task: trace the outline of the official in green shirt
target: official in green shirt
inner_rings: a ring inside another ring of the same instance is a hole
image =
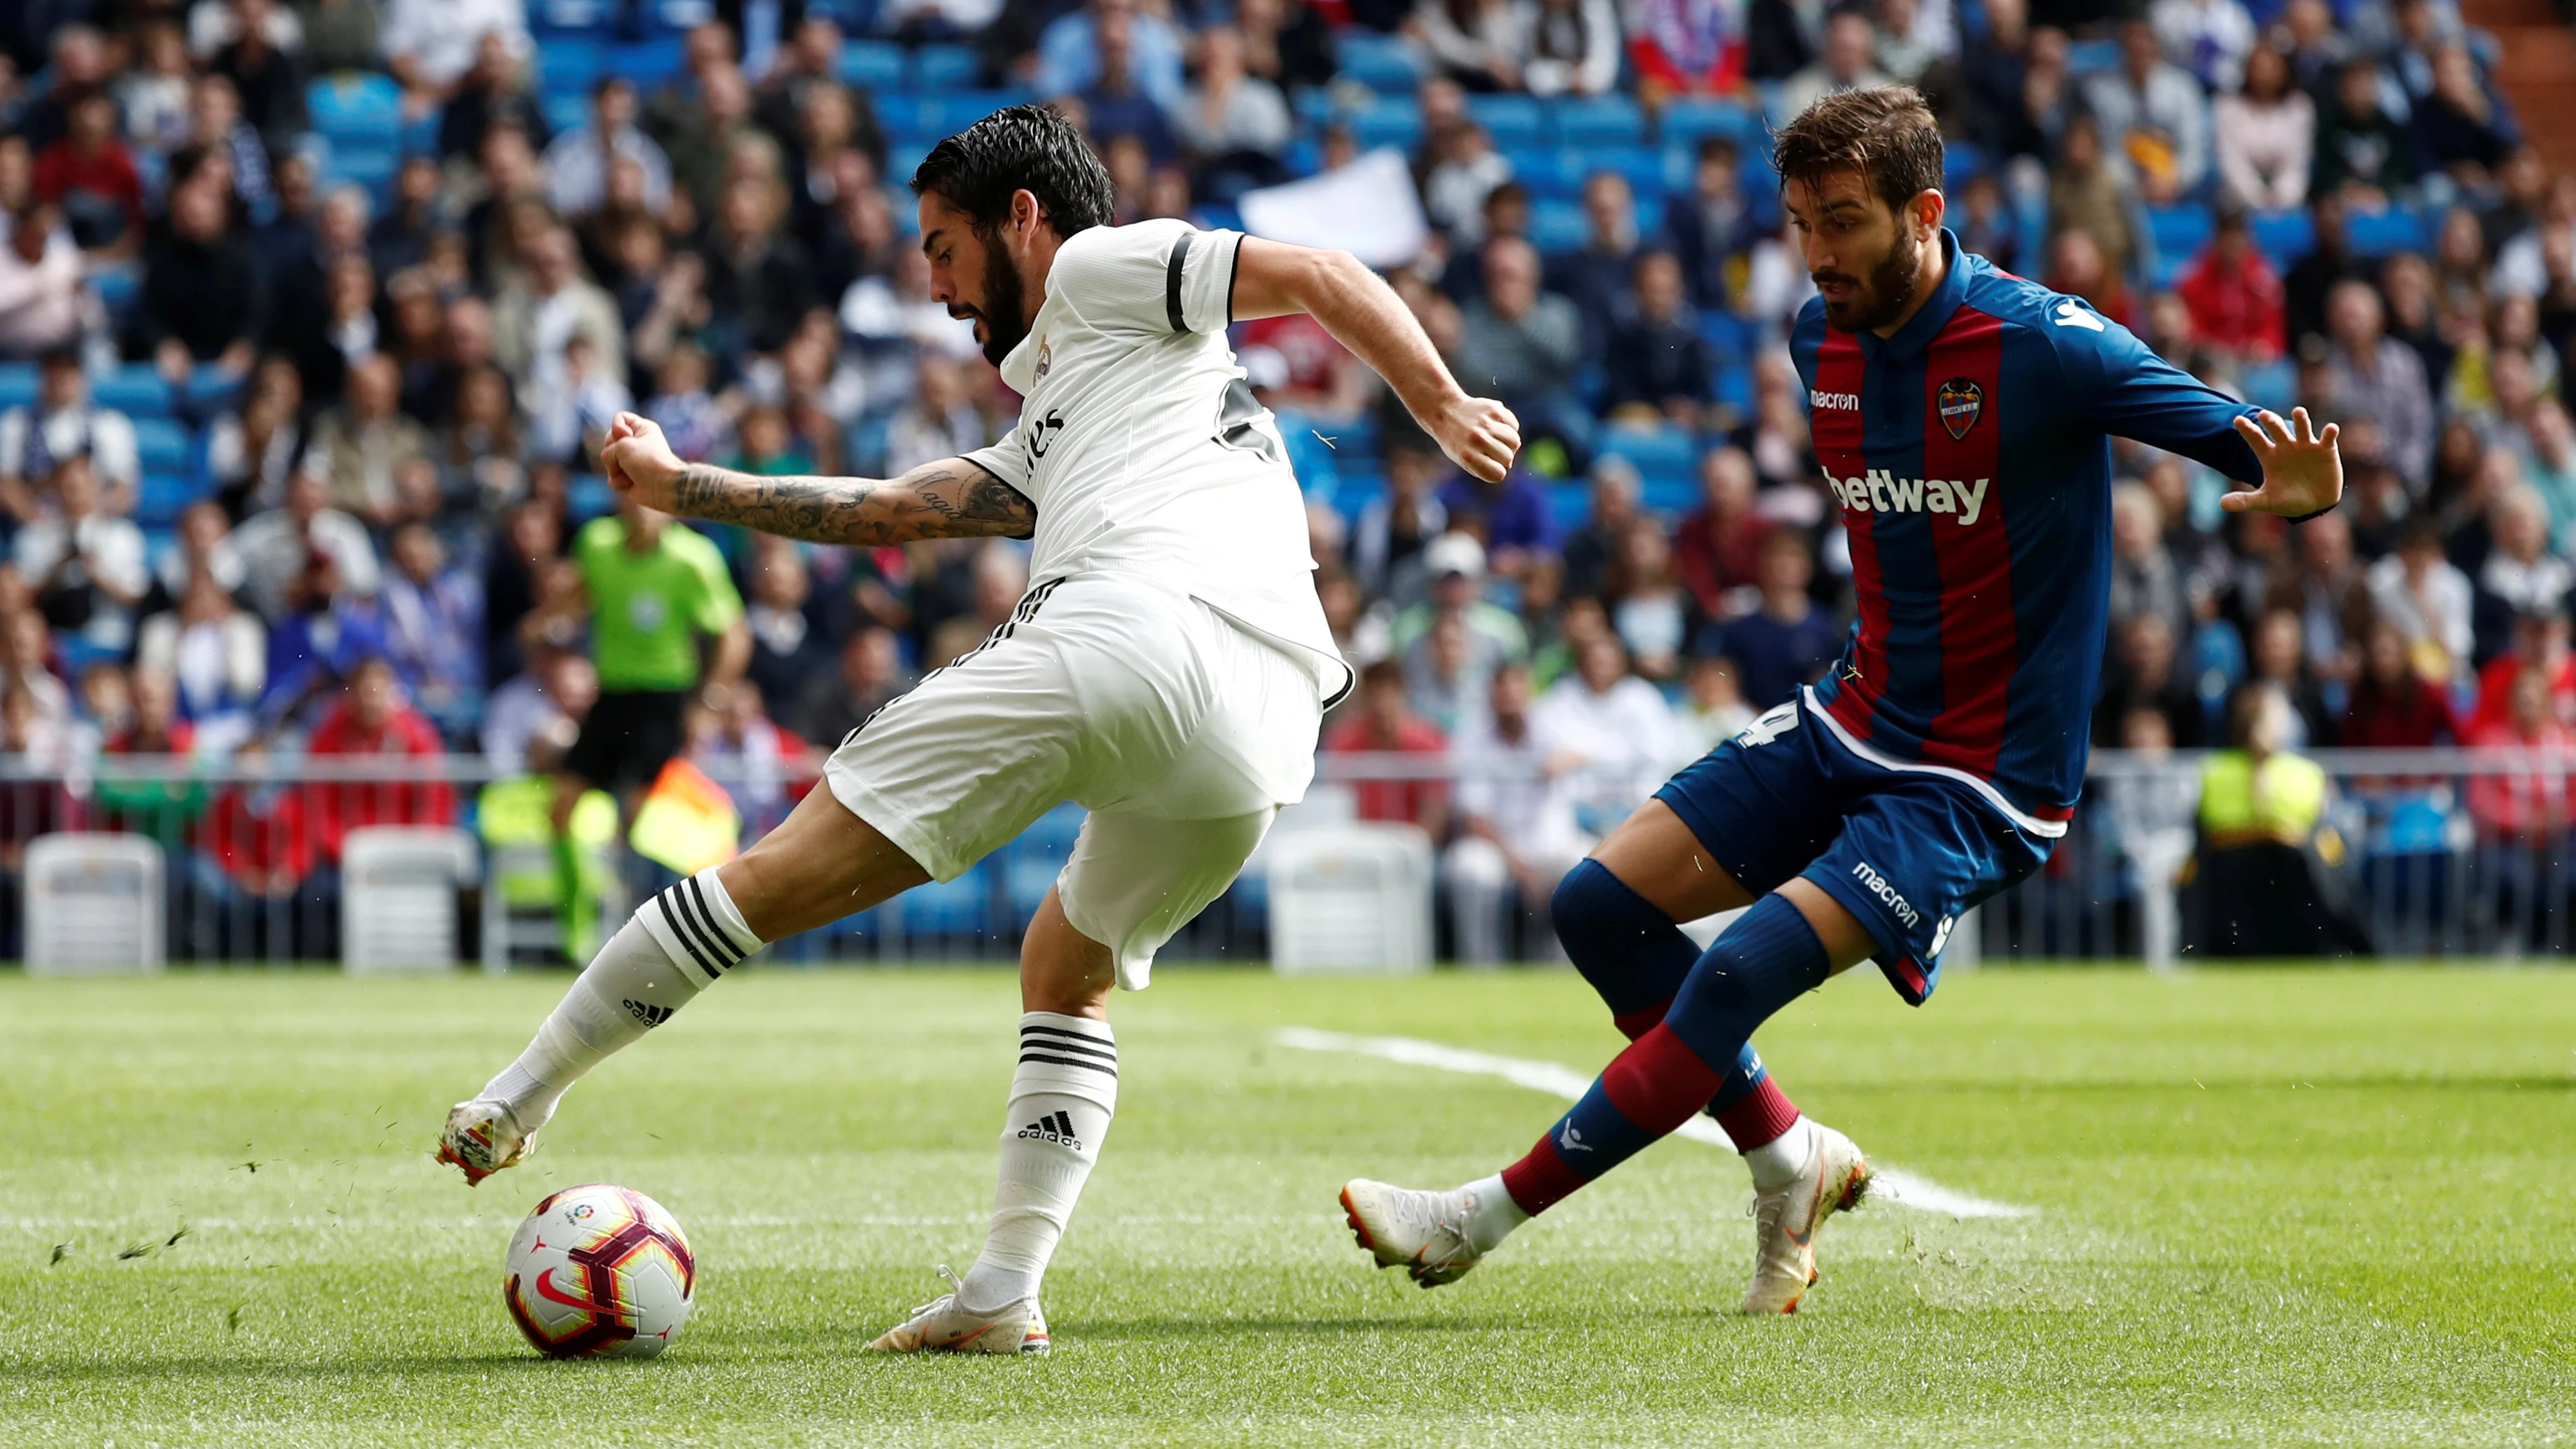
[[[618,513],[588,522],[576,536],[573,552],[591,610],[592,653],[600,684],[598,697],[563,763],[556,804],[558,830],[585,789],[605,789],[630,816],[639,795],[685,745],[684,713],[692,698],[704,693],[712,707],[740,680],[752,648],[744,607],[717,547],[704,536],[621,495]]]

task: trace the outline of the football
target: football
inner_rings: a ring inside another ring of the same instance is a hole
[[[551,1358],[656,1356],[677,1339],[694,1303],[695,1257],[677,1220],[657,1202],[628,1188],[595,1183],[556,1192],[539,1203],[514,1234],[505,1263],[505,1302],[514,1321],[537,1351]]]

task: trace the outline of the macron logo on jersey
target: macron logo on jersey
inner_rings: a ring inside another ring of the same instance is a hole
[[[1867,863],[1856,863],[1853,873],[1863,886],[1880,899],[1910,928],[1919,924],[1920,914],[1887,879]]]
[[[1991,480],[1984,478],[1968,481],[1895,477],[1885,469],[1869,469],[1862,477],[1840,480],[1827,473],[1827,482],[1846,507],[1856,512],[1906,512],[1956,515],[1962,526],[1974,525],[1980,518]]]
[[[1861,409],[1858,393],[1815,390],[1811,394],[1811,406],[1816,410],[1859,412]]]

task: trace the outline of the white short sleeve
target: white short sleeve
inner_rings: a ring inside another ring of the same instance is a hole
[[[1171,334],[1221,332],[1232,322],[1232,291],[1241,233],[1223,229],[1203,231],[1177,220],[1163,219],[1114,228],[1095,228],[1078,234],[1061,249],[1050,272],[1050,289],[1060,289],[1065,304],[1084,322],[1099,330]]]
[[[1026,494],[1030,485],[1031,464],[1025,448],[1023,430],[1016,426],[994,445],[962,454],[966,461],[983,469],[1014,489]]]

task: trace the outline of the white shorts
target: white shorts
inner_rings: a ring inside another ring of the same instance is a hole
[[[1321,711],[1312,670],[1184,592],[1137,574],[1093,573],[1038,584],[984,644],[884,707],[831,754],[824,775],[835,796],[941,882],[953,879],[1066,799],[1092,812],[1056,885],[1075,930],[1112,948],[1123,987],[1142,989],[1155,951],[1228,887],[1282,805],[1300,801],[1311,779]]]

